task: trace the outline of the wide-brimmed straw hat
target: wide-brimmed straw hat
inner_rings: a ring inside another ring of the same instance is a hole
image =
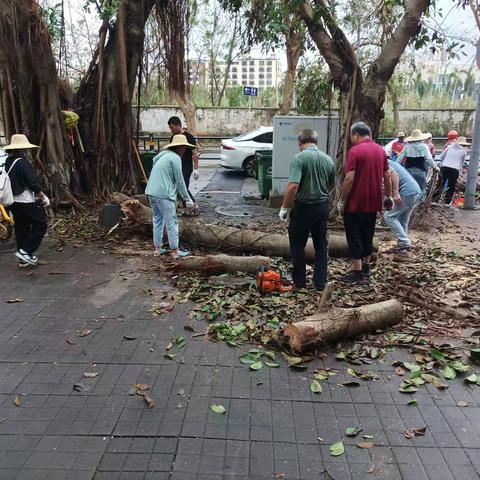
[[[414,129],[411,134],[411,135],[404,140],[407,142],[412,142],[425,140],[429,138],[429,134],[425,133],[424,133],[419,129]]]
[[[30,143],[28,139],[25,135],[21,134],[15,134],[13,135],[12,135],[10,144],[3,147],[3,150],[7,151],[10,150],[16,150],[36,148],[41,148],[38,146]]]
[[[188,142],[186,136],[182,134],[178,134],[173,136],[171,143],[163,147],[163,149],[167,149],[169,148],[181,146],[185,146],[189,147],[196,148],[196,146],[189,143]]]
[[[465,136],[460,136],[456,139],[456,143],[460,144],[462,146],[470,146],[471,144],[467,142],[467,140]]]

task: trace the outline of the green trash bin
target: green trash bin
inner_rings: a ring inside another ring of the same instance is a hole
[[[145,173],[149,178],[152,169],[153,163],[153,158],[159,153],[156,151],[152,150],[141,153],[140,156],[141,162],[145,171]]]
[[[268,199],[272,188],[272,150],[260,150],[255,152],[256,160],[256,177],[258,181],[258,186],[260,194],[263,199]]]

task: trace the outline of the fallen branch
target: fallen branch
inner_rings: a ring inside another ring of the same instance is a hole
[[[439,304],[438,300],[434,301],[427,302],[419,298],[415,297],[415,292],[410,295],[405,295],[403,299],[405,303],[409,303],[420,307],[437,313],[441,313],[460,320],[464,320],[470,318],[476,318],[472,313],[465,313],[444,304]]]
[[[304,320],[285,326],[283,333],[288,345],[293,351],[300,352],[312,350],[327,344],[369,333],[394,325],[402,321],[404,317],[404,309],[402,304],[397,300],[386,301],[354,308],[343,309],[332,306],[317,314],[308,317]],[[326,301],[321,303],[319,307],[324,308]]]
[[[185,271],[198,270],[205,274],[247,272],[248,273],[256,273],[263,268],[268,268],[270,265],[270,258],[261,256],[250,256],[246,257],[222,255],[213,255],[209,256],[197,256],[187,257],[177,262],[172,268],[175,271]]]

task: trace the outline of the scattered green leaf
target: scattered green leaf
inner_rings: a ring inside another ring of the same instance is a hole
[[[254,371],[259,370],[263,367],[263,363],[260,361],[258,361],[252,364],[251,364],[249,368]]]
[[[310,387],[311,391],[316,394],[320,394],[322,391],[322,387],[318,380],[313,379],[310,385]]]
[[[226,410],[222,405],[217,405],[215,404],[211,406],[211,410],[215,413],[220,414],[225,414]]]
[[[344,454],[345,451],[344,446],[342,441],[338,441],[340,442],[335,443],[330,446],[330,455],[333,456],[339,456],[343,454]]]

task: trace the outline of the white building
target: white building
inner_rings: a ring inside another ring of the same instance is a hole
[[[227,86],[231,87],[238,86],[251,86],[261,88],[277,88],[282,80],[281,67],[280,62],[275,56],[264,58],[244,58],[233,61],[227,74],[228,78]],[[190,79],[191,83],[196,85],[203,84],[207,89],[210,84],[211,69],[206,61],[201,64],[197,63],[191,65],[190,74]],[[219,62],[215,64],[216,79],[223,80],[225,72],[227,67],[225,62]]]

